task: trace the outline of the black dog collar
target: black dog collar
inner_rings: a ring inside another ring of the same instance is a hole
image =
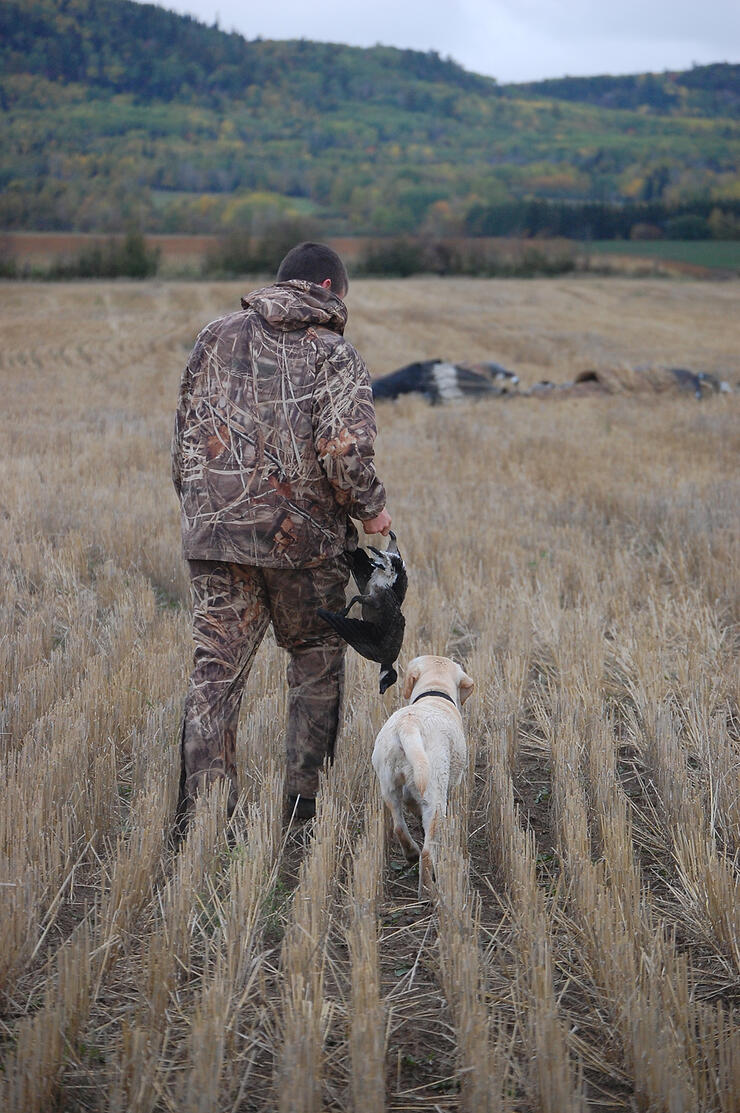
[[[435,696],[443,698],[447,700],[457,707],[457,703],[448,693],[438,690],[428,690],[419,694],[412,700],[412,704],[414,704],[419,700],[427,696]]]

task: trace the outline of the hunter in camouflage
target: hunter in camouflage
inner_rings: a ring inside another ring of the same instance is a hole
[[[186,808],[202,785],[225,775],[230,781],[229,812],[237,801],[235,742],[241,697],[256,651],[271,621],[278,644],[290,652],[286,787],[289,798],[315,798],[321,762],[332,758],[339,724],[345,645],[317,614],[318,607],[334,611],[343,608],[349,571],[344,552],[357,546],[357,533],[349,516],[362,520],[366,532],[388,532],[385,491],[374,469],[375,416],[368,371],[353,346],[344,340],[346,273],[338,257],[323,245],[301,245],[286,256],[277,277],[291,276],[242,298],[242,309],[208,325],[199,335],[182,378],[172,449],[173,481],[180,500],[184,554],[189,564],[193,594],[195,658],[186,700],[182,737],[181,809]]]
[[[259,290],[242,299],[243,309],[207,326],[198,337],[181,383],[173,448],[173,480],[181,502],[183,546],[186,559],[221,560],[277,568],[307,567],[356,546],[357,535],[347,516],[371,520],[385,508],[385,493],[373,467],[373,444],[376,433],[375,414],[368,372],[357,352],[342,336],[347,316],[346,306],[331,290],[306,281],[288,281]]]

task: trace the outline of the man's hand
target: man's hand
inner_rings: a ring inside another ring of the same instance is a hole
[[[369,520],[363,521],[363,529],[365,534],[380,534],[384,536],[388,536],[392,522],[391,517],[385,508],[377,516]]]

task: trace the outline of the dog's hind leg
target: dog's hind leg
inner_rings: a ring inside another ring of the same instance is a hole
[[[393,820],[394,833],[403,850],[406,860],[410,863],[414,863],[419,860],[420,853],[419,848],[408,829],[403,812],[401,792],[397,789],[393,789],[389,797],[384,798],[386,805],[391,813]]]
[[[420,857],[418,897],[420,901],[431,899],[433,894],[434,869],[436,857],[435,837],[443,811],[435,804],[428,804],[425,800],[422,804],[422,820],[425,833],[425,838]]]

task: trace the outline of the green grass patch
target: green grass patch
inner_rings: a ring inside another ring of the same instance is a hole
[[[610,254],[679,262],[703,266],[730,269],[740,269],[740,241],[709,240],[705,241],[672,241],[668,240],[636,241],[613,240],[611,241],[593,241],[588,246],[589,254]]]

